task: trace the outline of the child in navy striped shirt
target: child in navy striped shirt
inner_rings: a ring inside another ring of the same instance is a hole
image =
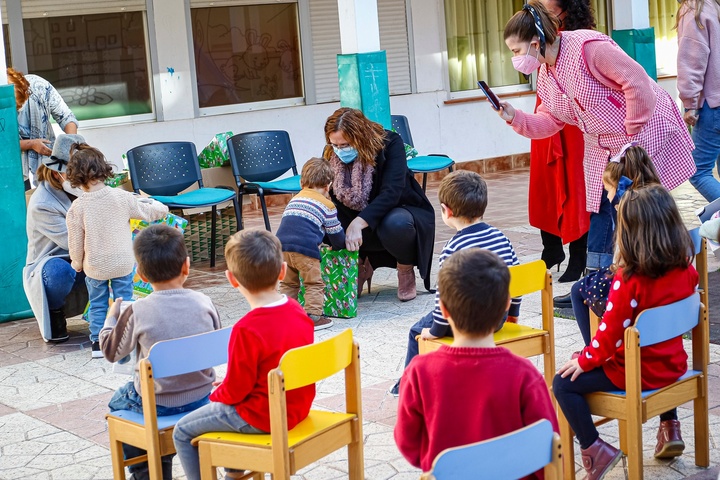
[[[281,240],[284,260],[287,264],[287,272],[285,277],[280,283],[280,293],[297,300],[301,277],[305,287],[304,308],[315,324],[315,330],[332,327],[333,321],[323,315],[325,286],[321,276],[319,246],[326,234],[334,250],[345,249],[345,233],[337,217],[337,209],[327,195],[335,174],[328,162],[319,158],[311,158],[303,167],[301,174],[301,190],[289,203],[285,208],[277,236]]]
[[[450,227],[454,228],[458,231],[445,245],[439,257],[439,268],[442,268],[444,260],[458,250],[470,248],[478,248],[494,251],[508,266],[520,264],[509,240],[502,232],[482,221],[487,205],[487,185],[480,175],[472,171],[458,170],[447,175],[441,182],[438,194],[444,223]],[[453,335],[448,322],[443,316],[439,307],[440,290],[435,294],[435,305],[433,311],[427,314],[411,327],[409,334],[408,347],[405,366],[418,354],[417,334],[426,339],[438,338]],[[498,331],[506,321],[516,323],[520,308],[520,298],[513,298],[509,310],[498,326]],[[399,380],[389,392],[395,396],[399,394]]]

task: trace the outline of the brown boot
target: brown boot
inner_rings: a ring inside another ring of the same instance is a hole
[[[583,466],[587,473],[586,480],[600,480],[617,464],[622,457],[622,452],[602,440],[599,437],[591,446],[586,449],[581,449]]]
[[[370,262],[369,257],[366,257],[364,261],[360,260],[358,264],[358,298],[362,293],[364,284],[367,283],[368,289],[368,293],[371,293],[371,283],[374,270]]]
[[[416,279],[413,265],[404,265],[397,263],[398,289],[397,295],[400,300],[404,302],[416,298],[417,293],[416,290]]]
[[[677,420],[661,421],[657,435],[657,443],[655,449],[655,458],[664,459],[670,459],[681,455],[685,449],[685,444],[681,436],[680,422]]]

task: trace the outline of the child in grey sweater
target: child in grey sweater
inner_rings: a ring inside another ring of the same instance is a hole
[[[99,337],[101,351],[108,361],[115,363],[135,351],[138,363],[135,367],[134,380],[119,388],[109,403],[110,411],[127,410],[142,413],[139,379],[139,363],[156,342],[208,332],[220,328],[219,315],[210,298],[201,293],[182,288],[188,276],[190,263],[182,235],[179,231],[165,225],[158,224],[150,226],[138,234],[134,241],[133,247],[138,266],[137,271],[141,278],[152,285],[153,293],[127,306],[121,311],[122,299],[117,299],[110,309]],[[201,371],[155,380],[157,414],[161,416],[178,414],[193,410],[207,403],[215,376],[213,368]],[[128,467],[134,478],[148,478],[147,463],[143,462]],[[163,479],[172,480],[172,454],[162,458]],[[146,454],[142,450],[124,443],[123,450],[127,459]]]

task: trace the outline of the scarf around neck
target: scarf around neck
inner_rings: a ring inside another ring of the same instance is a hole
[[[347,207],[357,211],[362,211],[367,207],[371,188],[372,188],[372,178],[374,171],[374,167],[370,165],[365,166],[357,159],[350,164],[344,164],[335,155],[330,159],[330,163],[335,173],[334,179],[332,185],[333,191],[336,198]]]

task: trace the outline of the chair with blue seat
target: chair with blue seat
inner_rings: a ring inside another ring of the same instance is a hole
[[[444,154],[432,154],[430,155],[423,155],[412,158],[407,161],[409,169],[414,173],[423,173],[422,189],[426,192],[427,177],[428,173],[438,172],[447,169],[452,173],[455,162]],[[402,137],[404,143],[414,147],[413,141],[407,117],[400,115],[391,115],[392,128]]]
[[[562,480],[562,455],[559,435],[553,431],[551,421],[543,419],[516,431],[477,443],[446,449],[434,459],[432,470],[423,474],[420,480],[513,480],[525,477],[539,470],[544,470],[544,479],[549,480]]]
[[[227,141],[231,164],[238,190],[238,202],[242,208],[242,195],[247,194],[258,194],[263,214],[266,230],[271,231],[265,199],[265,195],[298,193],[301,189],[300,181],[289,135],[286,131],[257,131],[237,134],[231,137]],[[288,171],[292,171],[292,177],[277,179]]]
[[[696,292],[684,299],[668,305],[647,309],[639,314],[634,325],[624,329],[626,391],[595,392],[585,396],[592,414],[604,418],[595,423],[598,425],[617,418],[619,426],[620,448],[627,456],[628,476],[630,480],[639,480],[643,478],[643,451],[642,424],[649,419],[692,400],[693,404],[695,459],[696,466],[709,467],[708,385],[707,370],[709,358],[709,326],[705,309],[700,300],[700,294]],[[692,330],[692,368],[674,383],[663,388],[645,391],[641,391],[641,347],[653,345],[682,335]],[[564,474],[568,479],[575,479],[573,432],[561,410],[558,415],[563,453]]]
[[[175,424],[187,413],[158,417],[156,411],[155,385],[153,380],[199,371],[227,363],[228,346],[231,327],[205,333],[159,342],[152,346],[146,358],[140,361],[139,369],[143,414],[125,410],[116,411],[106,414],[110,444],[114,480],[122,480],[126,479],[124,467],[147,460],[151,480],[162,480],[161,456],[176,453],[172,436]],[[123,442],[148,451],[146,455],[128,460],[124,459],[122,446]]]
[[[299,470],[336,450],[347,446],[349,471],[346,477],[352,480],[364,480],[361,392],[360,383],[359,346],[353,340],[352,331],[348,329],[338,335],[318,343],[293,349],[284,354],[277,367],[268,373],[270,417],[270,434],[259,435],[223,432],[205,433],[192,441],[198,447],[202,480],[215,480],[217,467],[249,470],[258,473],[271,473],[274,480],[287,480]],[[310,385],[344,370],[345,381],[345,412],[310,410],[308,417],[289,431],[287,427],[286,391]]]
[[[133,190],[137,193],[143,192],[171,208],[194,208],[211,207],[210,267],[215,267],[216,249],[216,236],[217,206],[228,201],[233,201],[236,218],[240,226],[240,211],[234,191],[231,187],[208,188],[204,187],[195,146],[192,142],[159,142],[139,146],[127,151],[128,166]],[[197,189],[183,193],[179,193],[196,184]]]

